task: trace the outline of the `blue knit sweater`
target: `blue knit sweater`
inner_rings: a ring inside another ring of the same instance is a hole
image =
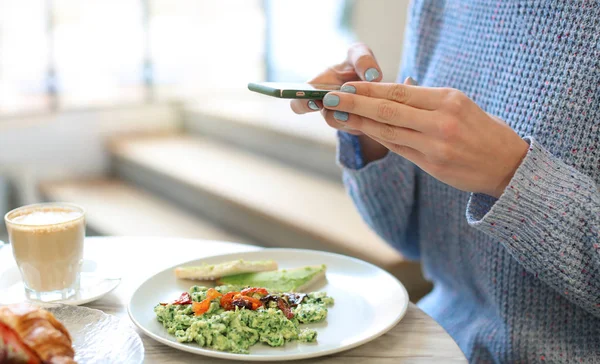
[[[400,156],[390,153],[383,159],[363,165],[356,138],[344,133],[339,134],[339,163],[344,167],[344,182],[363,218],[383,238],[407,257],[421,260],[425,277],[434,282],[434,290],[418,304],[447,330],[471,362],[567,362],[600,363],[600,152],[600,3],[588,0],[542,1],[501,1],[415,0],[411,6],[400,79],[411,76],[424,86],[453,87],[464,92],[486,111],[501,118],[530,143],[530,149],[511,182],[500,198],[462,192],[436,180]]]

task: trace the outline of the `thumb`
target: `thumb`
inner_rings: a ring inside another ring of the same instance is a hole
[[[358,76],[364,81],[375,82],[381,81],[382,77],[382,72],[371,50],[363,43],[357,43],[348,49],[348,60]]]

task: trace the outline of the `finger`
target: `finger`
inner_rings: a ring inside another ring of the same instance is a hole
[[[435,110],[440,107],[446,94],[443,88],[435,88],[415,86],[405,84],[389,83],[349,82],[342,86],[341,90],[345,92],[357,94],[379,99],[385,99],[420,109],[429,110]]]
[[[488,115],[496,121],[501,124],[506,124],[506,122],[500,118],[494,115],[488,113]]]
[[[375,82],[382,80],[382,72],[371,50],[364,43],[357,43],[350,47],[348,54],[348,60],[355,70],[356,74],[364,81]]]
[[[329,68],[308,82],[312,84],[320,84],[341,85],[346,82],[359,80],[359,79],[353,67],[346,60],[344,62]],[[291,100],[290,105],[291,109],[297,114],[302,114],[317,111],[323,108],[322,102],[317,100],[312,100],[297,99]],[[314,108],[315,104],[318,108]]]
[[[338,120],[333,116],[334,112],[326,109],[323,109],[321,113],[327,124],[333,128],[347,132],[354,135],[359,135],[364,134],[358,130],[356,130],[351,127],[344,122]]]
[[[370,49],[365,44],[357,43],[349,49],[347,58],[345,61],[327,69],[316,77],[310,80],[309,83],[318,84],[325,84],[340,85],[346,82],[359,80],[361,79],[369,81],[379,81],[381,78],[381,71]],[[304,100],[292,100],[289,105],[293,111],[298,114],[303,114],[315,111],[323,107],[322,103],[317,101],[312,102]],[[318,109],[313,106],[318,106]]]
[[[293,111],[297,114],[303,114],[318,111],[322,109],[323,107],[322,101],[318,100],[295,99],[290,101],[290,106]]]
[[[423,132],[432,132],[436,130],[435,118],[432,111],[424,110],[387,100],[340,92],[329,92],[323,100],[324,107],[330,110],[336,110],[359,115],[382,123],[411,129]]]
[[[349,134],[351,134],[357,136],[359,136],[365,134],[361,132],[353,129],[345,128],[341,127],[343,128],[338,129],[342,131],[343,131]]]
[[[417,165],[420,166],[425,162],[425,155],[419,151],[408,146],[395,144],[384,140],[378,139],[377,137],[373,136],[367,134],[367,135],[387,148],[391,151],[403,157]]]
[[[346,82],[353,81],[360,81],[361,79],[357,74],[355,69],[353,65],[348,62],[350,61],[346,60],[345,61],[332,67],[330,67],[316,78],[312,79],[309,83],[314,83],[333,84],[340,85]]]
[[[333,117],[336,121],[340,121],[353,130],[357,130],[365,134],[372,136],[389,143],[404,145],[425,153],[431,143],[425,134],[411,129],[393,126],[388,124],[378,122],[374,120],[354,114],[340,115],[340,112],[333,112]]]

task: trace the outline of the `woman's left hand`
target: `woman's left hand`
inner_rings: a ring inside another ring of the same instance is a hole
[[[530,146],[504,122],[486,113],[473,101],[457,89],[420,87],[391,83],[348,82],[342,88],[342,92],[330,92],[323,101],[324,107],[338,112],[328,113],[327,117],[346,122],[350,128],[361,131],[382,144],[392,151],[406,158],[437,179],[461,190],[487,194],[498,198],[507,186]]]

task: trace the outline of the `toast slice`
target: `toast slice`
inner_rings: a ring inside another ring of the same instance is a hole
[[[249,286],[254,287],[263,287],[269,290],[281,292],[302,292],[306,290],[315,283],[325,278],[326,270],[326,265],[317,265],[298,268],[256,273],[252,273],[240,274],[221,278],[217,280],[217,285]]]
[[[203,264],[205,265],[186,267],[179,267],[175,269],[176,277],[180,279],[205,280],[214,280],[218,278],[247,273],[252,273],[278,270],[278,266],[276,262],[272,260],[254,261],[236,260],[213,265]]]

